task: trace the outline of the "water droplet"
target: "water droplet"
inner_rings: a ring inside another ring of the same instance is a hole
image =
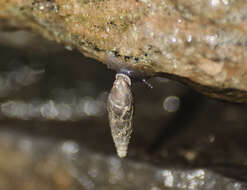
[[[165,99],[163,103],[163,107],[166,111],[171,112],[176,112],[179,108],[180,104],[180,100],[179,97],[175,96],[170,96],[166,98]]]

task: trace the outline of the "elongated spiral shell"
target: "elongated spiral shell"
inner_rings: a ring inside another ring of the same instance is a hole
[[[131,80],[130,79],[127,75],[123,74],[117,74],[116,79],[114,83],[110,93],[108,97],[107,108],[108,112],[109,122],[113,139],[117,152],[118,156],[122,158],[126,156],[127,154],[128,146],[130,139],[132,131],[133,106],[133,96],[130,88],[131,84]]]

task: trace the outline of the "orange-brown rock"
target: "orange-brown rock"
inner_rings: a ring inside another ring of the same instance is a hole
[[[0,28],[11,27],[30,29],[41,34],[47,38],[78,49],[85,55],[101,61],[116,70],[129,70],[141,76],[152,76],[157,75],[175,78],[190,85],[200,91],[211,96],[236,102],[247,102],[247,4],[245,0],[234,1],[230,0],[127,0],[121,1],[111,0],[0,0]]]

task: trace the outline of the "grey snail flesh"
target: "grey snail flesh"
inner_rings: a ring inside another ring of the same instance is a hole
[[[122,158],[126,156],[128,150],[128,146],[131,136],[133,129],[132,131],[133,105],[133,96],[131,90],[131,80],[127,75],[123,74],[116,74],[116,79],[113,84],[113,86],[109,94],[108,98],[107,107],[109,122],[113,139],[116,149],[118,156]]]

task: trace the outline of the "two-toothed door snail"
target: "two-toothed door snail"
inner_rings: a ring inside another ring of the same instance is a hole
[[[128,146],[132,132],[133,105],[133,96],[131,90],[131,79],[125,74],[120,73],[122,74],[116,74],[116,79],[113,84],[113,86],[109,94],[108,99],[107,106],[109,121],[110,126],[113,139],[117,152],[117,153],[120,158],[127,156]]]

